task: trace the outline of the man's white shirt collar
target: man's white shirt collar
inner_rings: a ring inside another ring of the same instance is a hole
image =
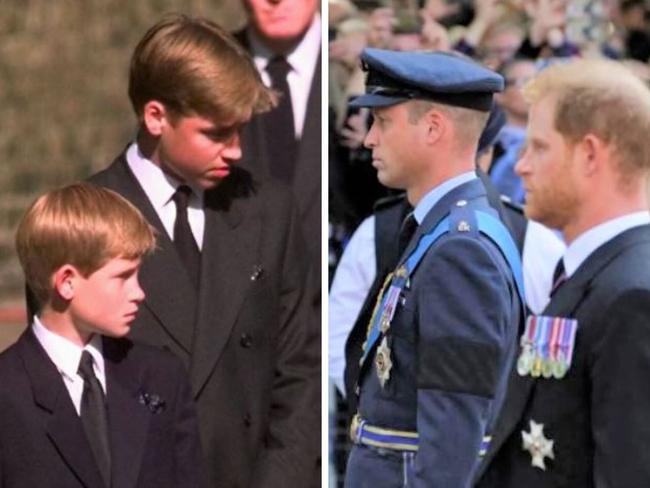
[[[177,179],[166,173],[157,165],[143,155],[135,141],[127,149],[125,156],[129,167],[154,208],[170,238],[173,239],[173,229],[176,216],[176,208],[172,198],[177,189],[181,184]],[[192,195],[189,200],[188,217],[191,229],[200,250],[202,247],[205,221],[203,213],[203,206],[204,192],[199,189],[192,187]]]

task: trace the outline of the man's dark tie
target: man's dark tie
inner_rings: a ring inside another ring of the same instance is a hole
[[[550,293],[551,297],[567,279],[567,277],[562,257],[558,262],[554,271],[553,278],[553,282]]]
[[[111,477],[111,462],[108,435],[108,426],[105,399],[102,387],[93,370],[93,360],[91,354],[83,350],[77,373],[84,379],[84,387],[81,401],[80,416],[84,429],[103,480],[106,487],[110,487]]]
[[[414,234],[418,226],[417,220],[414,216],[413,212],[410,212],[404,219],[401,225],[398,237],[398,251],[400,257],[405,250]]]
[[[176,206],[176,218],[173,231],[173,238],[174,244],[181,259],[185,266],[191,280],[196,289],[198,289],[201,263],[201,254],[190,227],[188,217],[188,204],[192,191],[187,185],[181,185],[177,189],[172,198]]]
[[[298,144],[295,135],[293,111],[290,89],[287,80],[287,75],[291,69],[291,67],[284,56],[276,56],[270,60],[265,68],[270,78],[272,88],[280,93],[279,105],[266,114],[265,120],[268,125],[267,129],[268,139],[268,148],[271,165],[271,174],[275,177],[289,183],[292,181],[293,177]]]

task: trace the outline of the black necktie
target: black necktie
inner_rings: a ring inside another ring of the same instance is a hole
[[[270,60],[265,68],[270,78],[272,88],[280,93],[279,104],[266,115],[267,131],[269,137],[268,148],[271,165],[271,174],[275,177],[286,182],[290,183],[293,178],[297,146],[295,134],[293,111],[290,91],[287,79],[287,75],[291,69],[291,67],[284,56],[276,56]]]
[[[84,387],[81,401],[80,416],[84,429],[103,480],[106,487],[110,487],[111,473],[111,462],[108,435],[108,428],[107,415],[104,395],[102,387],[93,370],[93,360],[91,354],[83,350],[77,373],[84,379]]]
[[[201,255],[197,244],[190,227],[188,217],[188,203],[192,191],[187,185],[181,185],[177,189],[172,198],[176,206],[176,219],[174,224],[173,235],[174,244],[194,286],[198,290],[201,262]]]
[[[553,283],[550,293],[551,297],[560,287],[567,279],[567,277],[562,257],[558,262],[554,271],[553,278]]]
[[[398,239],[398,251],[400,257],[405,250],[414,234],[418,226],[417,220],[414,216],[413,212],[410,212],[405,218],[402,223],[400,229]]]

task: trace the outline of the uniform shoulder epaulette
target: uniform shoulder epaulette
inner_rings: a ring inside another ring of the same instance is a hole
[[[500,199],[502,204],[506,207],[522,215],[524,215],[524,208],[522,205],[512,201],[509,197],[504,195],[500,195]]]
[[[453,203],[450,209],[448,217],[449,221],[449,230],[450,234],[463,233],[470,233],[474,235],[478,235],[478,227],[475,212],[473,208],[469,206],[467,200],[462,199]]]
[[[398,194],[386,196],[376,201],[373,207],[374,212],[380,211],[388,208],[393,207],[402,203],[406,197],[406,193],[398,193]]]

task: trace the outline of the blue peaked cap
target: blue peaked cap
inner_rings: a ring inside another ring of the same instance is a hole
[[[349,102],[351,107],[384,107],[415,99],[429,100],[434,102],[484,111],[490,111],[493,93],[502,91],[504,87],[503,77],[476,62],[457,53],[445,52],[406,52],[367,48],[362,51],[361,59],[364,68],[367,72],[366,93]]]

